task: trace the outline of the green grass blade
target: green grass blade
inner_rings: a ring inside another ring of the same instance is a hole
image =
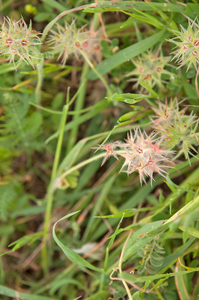
[[[106,249],[105,259],[104,262],[104,272],[106,272],[108,266],[109,252],[110,249],[113,244],[119,229],[121,224],[123,220],[124,215],[123,215],[120,220],[115,231],[112,236],[110,240]],[[101,277],[100,288],[101,290],[104,289],[105,278],[105,274],[102,274]]]
[[[90,164],[85,167],[85,168],[81,173],[81,175],[79,179],[78,184],[75,190],[75,193],[81,191],[91,179],[94,175],[95,174],[96,174],[98,169],[99,169],[101,165],[101,161],[99,160],[100,161],[95,161],[95,163]]]
[[[107,300],[110,294],[109,290],[104,290],[106,291],[102,291],[98,293],[97,293],[94,295],[85,299],[86,300]]]
[[[1,285],[0,286],[0,295],[11,297],[15,299],[26,300],[56,300],[57,298],[46,297],[38,295],[33,295],[19,292],[14,290]]]
[[[96,67],[97,71],[102,75],[103,75],[125,62],[137,56],[143,52],[154,46],[157,43],[163,40],[166,29],[166,28],[151,36],[137,43],[117,52],[117,53],[113,55],[109,58],[105,60],[100,64]],[[90,71],[87,76],[88,79],[95,80],[97,79],[97,77],[93,71]]]
[[[191,237],[187,242],[176,251],[168,256],[166,257],[165,258],[162,265],[160,266],[162,267],[158,267],[157,270],[158,271],[160,270],[161,273],[166,271],[170,266],[171,265],[177,260],[179,256],[183,255],[185,252],[193,242],[196,239],[193,237]]]
[[[145,276],[137,277],[131,274],[125,272],[120,274],[119,277],[125,279],[126,281],[135,283],[138,282],[142,282],[149,281],[150,283],[154,281],[155,280],[162,278],[168,279],[169,277],[173,277],[180,274],[183,275],[185,275],[194,272],[195,270],[190,270],[192,271],[181,271],[172,273],[164,274],[160,274]],[[198,268],[196,268],[196,270],[197,271]]]
[[[134,194],[123,204],[118,208],[118,210],[122,211],[126,209],[129,209],[129,207],[134,207],[149,195],[151,192],[158,184],[159,183],[157,179],[152,188],[150,183],[144,186],[140,189]],[[95,232],[92,237],[92,241],[96,240],[97,239],[107,231],[107,226],[106,228],[104,224],[101,224],[98,229],[99,230]],[[118,223],[117,218],[114,219],[110,219],[109,223],[111,227]],[[159,179],[160,181],[160,176]]]
[[[79,117],[77,121],[72,121],[65,125],[64,130],[65,131],[72,129],[74,125],[78,125],[83,123],[94,117],[96,115],[100,113],[101,113],[102,109],[104,109],[112,105],[111,103],[107,103],[107,100],[102,100],[100,103],[99,107],[96,107],[95,110],[91,111],[90,111]],[[50,141],[59,136],[59,130],[58,130],[46,140],[46,143],[50,142]]]
[[[163,221],[157,221],[145,225],[134,233],[130,238],[128,244],[127,250],[125,252],[124,256],[124,260],[131,256],[139,250],[145,245],[149,243],[153,238],[153,236],[148,236],[144,237],[141,239],[139,239],[139,236],[143,234],[148,234],[155,230],[156,229],[161,228],[162,222]]]
[[[87,141],[87,139],[85,138],[81,140],[73,147],[73,148],[63,160],[60,165],[58,169],[59,174],[61,171],[69,169],[74,163],[78,155],[84,146]]]
[[[196,281],[194,291],[192,296],[192,300],[198,300],[199,290],[199,278],[198,276],[197,283]]]
[[[99,220],[94,219],[94,216],[97,215],[98,212],[102,205],[102,204],[110,190],[111,189],[116,176],[112,176],[104,185],[102,190],[100,194],[96,203],[93,208],[90,219],[88,223],[85,231],[84,234],[82,241],[85,242],[90,233],[92,233],[94,229],[94,225],[93,227],[94,222],[96,222]]]

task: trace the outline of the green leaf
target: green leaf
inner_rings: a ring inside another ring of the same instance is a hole
[[[193,194],[195,193],[195,192],[186,188],[184,188],[180,186],[175,184],[170,178],[168,174],[167,173],[166,182],[168,186],[169,186],[172,191],[172,192],[176,192],[182,190],[180,191],[189,192]]]
[[[78,213],[80,211],[76,211],[78,212],[71,213],[60,219],[54,224],[53,229],[53,237],[58,246],[60,247],[69,260],[78,265],[98,272],[103,273],[103,270],[100,269],[94,266],[88,262],[75,252],[63,244],[57,237],[55,232],[55,228],[58,223],[63,220],[70,217],[71,216]]]
[[[131,119],[137,115],[139,113],[136,111],[132,111],[134,112],[129,112],[125,114],[118,119],[118,122],[123,122],[127,120]]]
[[[38,232],[36,233],[32,233],[34,234],[27,235],[15,241],[9,245],[9,247],[15,245],[12,250],[6,252],[0,255],[1,256],[5,255],[9,253],[13,252],[23,246],[28,244],[29,245],[36,241],[37,240],[38,240],[43,236],[43,232]]]
[[[132,17],[139,20],[147,23],[152,25],[157,28],[162,29],[164,26],[165,25],[156,18],[148,14],[142,12],[135,9],[133,10],[142,15],[130,14],[131,16]]]
[[[114,93],[111,97],[107,97],[105,98],[110,100],[117,101],[122,101],[129,104],[134,104],[142,100],[147,97],[148,97],[148,95],[136,94],[127,93],[123,94]]]
[[[197,16],[198,18],[199,12],[199,7],[198,3],[196,4],[191,3],[187,3],[187,5],[185,7],[185,12],[183,12],[194,20]]]
[[[197,100],[198,98],[198,96],[195,88],[192,84],[188,83],[185,83],[184,85],[184,89],[186,94],[190,99]]]
[[[139,82],[141,86],[142,86],[151,93],[154,97],[158,97],[158,94],[152,89],[150,85],[144,82]]]

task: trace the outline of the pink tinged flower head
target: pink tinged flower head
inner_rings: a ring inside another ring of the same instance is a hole
[[[175,115],[178,111],[179,109],[177,100],[175,99],[176,100],[171,100],[169,104],[168,103],[166,99],[165,104],[160,102],[158,102],[158,108],[152,108],[153,110],[156,114],[157,115],[153,117],[152,122],[154,124],[154,128],[157,129],[159,125],[161,129],[161,125],[166,122],[172,122]]]
[[[94,30],[94,26],[93,22],[92,22],[89,30],[83,29],[84,32],[87,36],[88,38],[89,39],[82,44],[82,48],[86,53],[91,60],[93,59],[95,61],[99,63],[102,60],[102,56],[101,51],[102,48],[100,43],[103,38],[101,29],[97,31]]]
[[[75,56],[78,60],[81,56],[81,51],[84,51],[90,59],[95,58],[99,63],[101,59],[101,47],[100,45],[101,37],[98,37],[100,31],[95,32],[92,25],[91,26],[90,30],[85,30],[85,26],[81,28],[76,28],[75,21],[70,24],[65,23],[64,27],[60,25],[57,25],[57,31],[51,30],[51,34],[49,42],[59,55],[57,59],[62,58],[61,62],[64,65],[71,54]]]
[[[149,135],[148,140],[148,142],[150,147],[152,151],[153,156],[158,157],[161,159],[168,160],[164,155],[168,155],[173,154],[173,151],[161,148],[161,146],[164,140],[164,137],[155,139],[155,138],[157,134],[153,134],[152,132],[151,138]]]
[[[156,163],[161,163],[161,159],[158,159],[160,160],[150,158],[147,163],[143,168],[144,174],[145,172],[145,175],[149,176],[151,180],[151,184],[152,184],[153,176],[154,171],[158,173],[159,174],[164,177],[167,172],[163,169],[161,168],[169,168],[172,166],[164,165],[159,165]],[[165,174],[163,174],[164,172]]]
[[[127,138],[124,143],[117,142],[103,145],[101,147],[102,150],[106,150],[106,154],[102,163],[102,166],[109,157],[113,155],[117,160],[117,156],[120,156],[125,159],[120,171],[125,173],[130,174],[137,170],[139,174],[140,183],[145,182],[146,184],[145,176],[150,177],[152,183],[153,177],[153,173],[156,172],[164,177],[166,172],[163,168],[170,168],[171,166],[169,159],[165,156],[173,152],[163,149],[161,145],[162,141],[161,139],[156,138],[156,134],[152,133],[149,137],[145,132],[143,134],[139,128],[134,130],[134,135],[132,132],[128,133]],[[162,165],[164,161],[165,165]]]
[[[35,68],[35,65],[40,62],[41,57],[40,56],[40,52],[37,47],[41,44],[38,32],[32,30],[32,25],[30,22],[29,28],[23,19],[23,18],[16,22],[7,17],[4,20],[0,33],[0,53],[6,57],[9,62],[14,64],[16,69],[21,63],[23,61]],[[15,62],[17,62],[16,64],[15,66]]]
[[[110,156],[114,156],[117,160],[119,155],[124,158],[124,162],[119,172],[124,172],[129,175],[137,170],[139,174],[139,178],[142,185],[142,182],[146,183],[145,177],[149,177],[152,184],[153,176],[154,172],[155,172],[165,177],[166,172],[164,168],[168,169],[172,167],[172,162],[166,157],[174,152],[162,148],[162,143],[163,139],[157,138],[157,134],[152,133],[148,136],[145,132],[141,132],[140,128],[135,128],[134,133],[130,132],[127,134],[127,138],[124,143],[120,142],[117,142],[105,144],[100,147],[101,149],[106,151],[102,164],[102,166]]]
[[[108,159],[113,155],[117,160],[118,158],[115,153],[114,150],[117,146],[117,142],[115,143],[108,143],[101,146],[99,144],[100,150],[105,150],[106,152],[106,154],[102,162],[101,166],[104,165],[104,164],[106,161]]]
[[[126,165],[127,167],[127,171],[124,171],[128,174],[132,173],[131,167],[131,163],[132,161],[136,156],[136,154],[132,153],[134,154],[130,154],[127,150],[126,153],[122,153],[119,155],[123,157],[124,159],[125,157],[125,160],[120,170],[121,173]]]
[[[162,87],[164,82],[162,78],[162,74],[166,74],[171,75],[171,73],[165,69],[165,68],[168,63],[170,59],[170,57],[163,57],[160,53],[160,49],[157,50],[159,51],[154,52],[151,50],[146,53],[142,54],[142,56],[138,57],[137,60],[132,60],[133,65],[134,63],[135,69],[125,76],[129,77],[131,76],[135,77],[131,79],[128,81],[132,81],[136,82],[135,87],[139,86],[140,82],[144,82],[148,84],[152,87],[157,86]]]
[[[139,167],[137,168],[139,175],[139,177],[141,185],[142,185],[142,183],[143,181],[146,185],[145,175],[144,177],[145,173],[143,169],[144,168]]]
[[[176,149],[177,153],[173,159],[176,159],[183,154],[190,164],[190,160],[189,155],[194,156],[194,152],[197,153],[197,151],[193,145],[198,145],[199,140],[198,135],[199,137],[198,128],[199,123],[198,118],[193,112],[193,111],[188,115],[185,114],[187,107],[180,109],[178,101],[173,101],[171,100],[169,104],[165,104],[159,103],[159,109],[153,109],[156,113],[156,117],[152,117],[153,128],[162,136],[162,140],[161,144],[164,144],[165,149]],[[157,142],[156,145],[153,143],[152,147],[162,155],[164,155],[158,151]],[[164,118],[165,111],[168,114],[169,118]],[[169,151],[167,150],[167,154]]]
[[[181,24],[181,31],[173,31],[173,34],[177,36],[172,39],[169,39],[170,42],[175,44],[175,50],[171,53],[175,56],[172,58],[177,60],[176,61],[179,65],[179,67],[186,65],[187,65],[187,71],[193,64],[196,69],[198,68],[199,60],[199,26],[197,18],[195,21],[189,19],[189,21],[187,29],[185,29]]]

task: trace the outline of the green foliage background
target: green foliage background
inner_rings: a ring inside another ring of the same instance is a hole
[[[23,5],[13,0],[0,1],[1,15],[17,20],[23,17],[27,24],[33,19],[33,29],[41,33],[42,41],[57,21],[63,26],[65,21],[70,24],[75,18],[77,29],[85,25],[88,30],[92,23],[97,30],[101,28],[101,17],[108,38],[101,42],[103,60],[93,66],[82,59],[77,60],[72,55],[63,67],[56,59],[56,49],[50,49],[47,43],[42,44],[41,53],[52,53],[54,58],[45,57],[43,67],[35,70],[23,62],[17,70],[2,56],[0,70],[0,251],[0,294],[2,300],[13,298],[30,300],[77,299],[148,299],[175,300],[198,299],[199,289],[199,265],[198,246],[199,230],[198,215],[199,199],[198,192],[199,174],[198,153],[189,160],[182,155],[165,179],[157,174],[152,184],[140,185],[138,173],[130,174],[118,173],[124,161],[111,158],[101,168],[101,161],[105,154],[91,148],[107,141],[124,140],[129,130],[139,127],[149,133],[153,130],[150,122],[158,101],[164,103],[176,97],[181,108],[187,107],[187,117],[193,112],[198,120],[199,107],[197,89],[198,79],[194,65],[187,71],[186,66],[178,68],[173,60],[166,68],[173,76],[163,76],[165,88],[151,87],[145,82],[140,82],[140,87],[136,90],[125,75],[135,69],[131,60],[150,49],[161,49],[163,55],[168,56],[174,47],[167,40],[174,37],[173,30],[181,30],[179,24],[187,28],[188,18],[195,19],[199,13],[199,4],[193,0],[180,3],[160,1],[151,2],[131,1],[99,1],[95,3],[85,0],[58,1],[50,0],[23,1]]]

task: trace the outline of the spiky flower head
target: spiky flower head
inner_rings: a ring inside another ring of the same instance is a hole
[[[160,54],[160,50],[156,51],[155,53],[151,50],[146,53],[144,53],[135,60],[132,60],[133,64],[135,65],[135,69],[133,71],[126,75],[127,77],[131,76],[135,76],[136,78],[131,79],[128,81],[136,81],[136,83],[133,87],[138,87],[140,83],[140,82],[144,82],[148,84],[152,87],[156,85],[160,87],[162,87],[164,82],[162,78],[162,74],[166,74],[171,75],[170,71],[165,70],[165,66],[166,66],[170,59],[170,57],[165,57]]]
[[[165,122],[167,122],[172,123],[175,117],[175,116],[178,112],[179,108],[178,104],[177,99],[172,100],[171,98],[169,105],[166,99],[165,104],[160,102],[156,103],[158,104],[158,108],[151,107],[156,114],[156,116],[153,116],[151,120],[152,120],[152,122],[155,126],[154,128],[157,130],[165,132],[166,128],[165,127]],[[182,112],[181,113],[182,115]]]
[[[172,163],[166,156],[173,153],[170,151],[163,149],[161,145],[163,140],[156,138],[156,134],[152,133],[149,137],[145,132],[143,134],[139,128],[134,131],[134,136],[131,131],[126,138],[125,143],[117,142],[109,144],[102,145],[101,149],[106,150],[107,152],[104,158],[108,158],[112,155],[116,157],[120,156],[125,159],[125,160],[121,168],[120,172],[125,172],[128,174],[130,174],[137,170],[139,174],[140,182],[144,181],[146,184],[145,177],[146,176],[150,177],[151,183],[153,179],[153,173],[156,172],[165,177],[166,169],[172,167]],[[102,164],[104,163],[106,159],[104,159]]]
[[[173,31],[173,34],[177,36],[172,39],[169,39],[169,41],[175,44],[177,49],[171,53],[176,55],[172,58],[178,63],[180,68],[181,67],[187,64],[187,71],[193,64],[196,70],[198,68],[199,60],[199,25],[197,20],[194,21],[189,19],[188,26],[187,30],[181,25],[180,24],[181,30],[182,31]]]
[[[72,54],[78,59],[82,56],[81,51],[83,51],[91,58],[95,58],[98,62],[101,58],[101,54],[100,52],[101,48],[100,43],[100,38],[96,37],[100,31],[94,32],[92,25],[90,30],[88,32],[85,28],[85,26],[79,29],[77,29],[75,25],[75,21],[70,25],[66,23],[64,27],[58,24],[57,27],[57,32],[52,29],[51,34],[49,41],[53,49],[55,49],[56,53],[59,53],[58,59],[62,57],[62,62],[63,66],[67,60],[69,55]]]
[[[2,26],[0,33],[0,51],[1,55],[4,55],[9,62],[14,64],[16,69],[21,63],[23,61],[35,68],[35,66],[40,60],[40,53],[37,46],[41,44],[38,32],[32,30],[32,25],[30,21],[29,28],[22,17],[19,21],[14,21],[7,17],[6,17]]]
[[[194,152],[197,153],[197,152],[194,146],[199,144],[199,136],[198,127],[199,121],[192,111],[190,115],[185,115],[186,107],[184,109],[180,110],[177,100],[171,100],[168,105],[167,100],[165,104],[161,103],[158,103],[158,109],[153,109],[157,115],[152,118],[153,128],[162,136],[163,140],[163,145],[168,149],[178,148],[178,152],[174,158],[175,159],[183,153],[185,157],[190,163],[189,155],[194,156]]]

